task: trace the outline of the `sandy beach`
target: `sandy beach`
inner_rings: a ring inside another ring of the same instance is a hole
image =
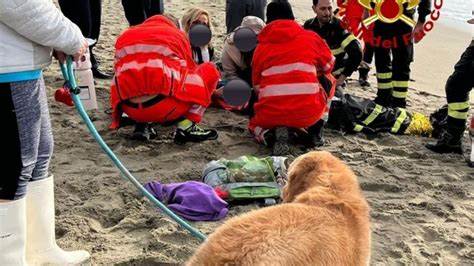
[[[342,159],[355,171],[372,210],[372,265],[424,265],[428,263],[438,265],[474,265],[474,168],[468,168],[462,155],[441,155],[430,152],[423,145],[431,139],[419,137],[384,134],[369,138],[364,135],[345,135],[336,131],[326,130],[328,144],[322,148]],[[86,248],[91,254],[90,264],[146,265],[157,264],[181,264],[191,256],[199,244],[188,232],[160,213],[125,180],[91,137],[76,111],[54,101],[54,90],[62,85],[59,68],[54,63],[44,74],[48,90],[50,109],[55,141],[55,151],[49,170],[55,177],[57,238],[60,245],[67,249]],[[212,108],[206,112],[203,125],[219,130],[219,138],[215,141],[179,146],[172,142],[173,127],[156,127],[160,137],[149,142],[133,141],[128,136],[134,127],[127,127],[116,131],[108,130],[111,119],[109,113],[109,80],[96,80],[99,109],[88,113],[100,134],[121,160],[141,183],[156,180],[165,183],[199,180],[204,166],[207,162],[224,157],[231,159],[247,154],[262,156],[270,155],[270,149],[256,144],[247,130],[247,118],[241,115]],[[435,28],[416,48],[416,57],[413,66],[413,81],[409,93],[408,108],[428,115],[445,103],[444,84],[460,55],[470,42],[471,36],[437,23]],[[95,50],[105,70],[112,72],[115,39],[128,26],[120,1],[104,0],[101,38]],[[215,30],[212,41],[219,59],[225,28],[225,0],[200,1],[166,0],[165,11],[180,17],[189,7],[200,6],[210,10]],[[299,21],[313,17],[310,1],[291,1]],[[365,90],[358,86],[355,73],[348,89],[354,95],[373,98],[376,91],[375,87]],[[206,234],[211,234],[223,221],[191,223]],[[231,206],[228,218],[257,207],[257,205]],[[464,144],[466,157],[470,151],[466,134]],[[293,150],[294,155],[302,154],[300,150]],[[375,85],[375,77],[371,75],[371,82]]]

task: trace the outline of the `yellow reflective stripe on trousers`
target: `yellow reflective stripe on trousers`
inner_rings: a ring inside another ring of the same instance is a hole
[[[464,102],[450,103],[448,103],[448,109],[453,110],[462,110],[468,108],[469,108],[470,105],[468,101]]]
[[[341,47],[335,49],[331,49],[332,54],[335,56],[339,55],[340,54],[345,52],[343,48]]]
[[[409,81],[398,81],[392,80],[393,87],[408,88],[409,86]]]
[[[332,76],[333,74],[335,76],[340,74],[344,71],[345,67],[341,67],[343,68],[340,68],[332,72]]]
[[[385,83],[383,83],[379,82],[378,85],[378,89],[392,89],[393,87],[392,83],[391,82]]]
[[[351,34],[343,40],[341,44],[341,46],[344,50],[346,46],[350,44],[351,41],[356,40],[356,37],[352,34]]]
[[[358,124],[356,124],[353,129],[355,132],[361,132],[363,128],[363,126]]]
[[[375,74],[377,75],[377,78],[384,79],[390,79],[392,77],[392,73],[390,72],[386,72],[388,73],[379,73]]]
[[[400,98],[404,99],[407,98],[408,92],[406,92],[394,91],[396,90],[392,91],[392,96],[396,98]]]
[[[448,116],[453,118],[458,119],[466,120],[468,116],[468,112],[462,112],[451,110],[448,109]]]
[[[399,109],[401,112],[396,121],[394,125],[391,130],[391,133],[398,133],[403,122],[406,118],[407,117],[407,113],[406,109],[399,108],[401,109]]]
[[[374,121],[382,111],[383,109],[384,108],[380,105],[376,104],[375,108],[373,110],[370,114],[363,122],[364,125],[368,125]]]

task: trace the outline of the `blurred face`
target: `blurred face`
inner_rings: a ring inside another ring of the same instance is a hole
[[[201,14],[196,21],[193,22],[193,25],[202,25],[209,26],[209,21],[207,15],[203,14]]]
[[[333,7],[332,0],[319,0],[318,4],[316,6],[312,6],[313,10],[316,14],[318,20],[320,24],[326,24],[330,22],[332,18],[333,14]]]

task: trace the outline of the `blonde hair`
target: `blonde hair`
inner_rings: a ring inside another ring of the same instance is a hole
[[[201,15],[206,15],[208,19],[208,23],[210,31],[213,32],[213,29],[211,21],[211,17],[208,11],[202,8],[196,7],[189,9],[183,16],[181,20],[181,21],[183,29],[186,33],[190,33],[189,32],[193,23],[198,20]]]

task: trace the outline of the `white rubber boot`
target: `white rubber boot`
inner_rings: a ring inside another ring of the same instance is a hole
[[[54,189],[53,176],[48,178],[28,183],[26,200],[27,210],[27,234],[26,257],[28,264],[34,265],[49,264],[60,265],[79,264],[89,259],[89,253],[83,250],[73,251],[65,251],[56,245],[55,234],[55,219],[54,196]]]
[[[22,199],[13,201],[3,202],[0,203],[0,265],[10,265],[14,266],[19,265],[26,265],[25,256],[26,228],[26,201],[24,197]]]

